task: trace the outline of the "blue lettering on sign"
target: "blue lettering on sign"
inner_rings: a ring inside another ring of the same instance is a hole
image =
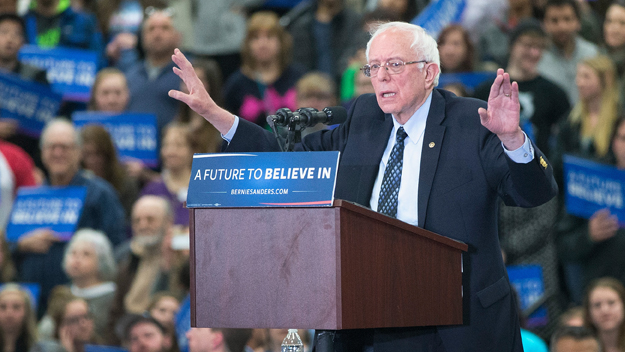
[[[99,124],[105,127],[111,136],[117,149],[118,153],[122,159],[126,158],[138,159],[148,166],[153,167],[158,165],[158,149],[156,122],[156,117],[152,114],[125,113],[119,114],[112,114],[97,112],[80,112],[73,114],[72,120],[77,127],[81,127],[88,124]]]
[[[0,73],[0,118],[7,118],[17,120],[20,132],[34,136],[39,136],[45,124],[56,116],[61,102],[61,96],[53,92],[47,87],[37,83],[23,80],[16,75],[5,73]]]
[[[609,209],[611,213],[617,216],[621,225],[625,225],[624,183],[625,185],[625,172],[614,167],[567,155],[564,155],[564,171],[566,208],[568,213],[582,217],[589,218],[597,211],[601,209]]]
[[[191,177],[187,201],[187,207],[213,207],[280,206],[332,206],[339,152],[302,152],[300,153],[268,153],[198,154],[194,155]]]
[[[86,187],[35,187],[19,188],[7,227],[7,240],[14,243],[23,235],[35,229],[48,228],[55,232],[61,240],[68,240],[76,230],[76,226],[81,215],[86,193]]]
[[[77,101],[85,102],[89,100],[91,88],[95,79],[98,57],[96,52],[86,50],[62,48],[53,48],[51,49],[41,48],[35,45],[26,45],[21,48],[18,58],[22,61],[46,70],[48,81],[52,84],[53,90],[63,95],[64,100]]]

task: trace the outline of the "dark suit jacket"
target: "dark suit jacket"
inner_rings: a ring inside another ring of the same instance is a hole
[[[469,252],[463,256],[463,297],[464,325],[436,328],[447,352],[468,351],[522,351],[518,316],[500,251],[497,230],[498,196],[507,204],[528,207],[540,205],[555,196],[557,192],[552,169],[543,154],[536,147],[534,160],[527,164],[515,164],[505,154],[499,139],[479,123],[478,107],[486,107],[483,101],[459,97],[442,90],[434,90],[425,130],[420,169],[418,196],[418,222],[421,227],[468,244]],[[358,97],[350,111],[346,123],[331,131],[323,131],[306,136],[301,145],[302,150],[337,150],[341,151],[335,198],[344,199],[368,206],[382,155],[393,127],[392,116],[381,111],[373,94]],[[239,127],[228,147],[227,151],[276,151],[277,147],[272,135],[241,120]],[[380,350],[399,351],[422,350],[410,347],[410,329],[391,330],[379,329],[374,334],[375,352],[381,346]],[[397,346],[382,341],[392,341],[396,331],[399,337]],[[401,182],[418,182],[404,179]]]

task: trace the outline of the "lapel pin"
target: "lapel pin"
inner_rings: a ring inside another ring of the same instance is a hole
[[[433,148],[435,145],[435,143],[434,142],[430,142],[429,144],[429,148]]]

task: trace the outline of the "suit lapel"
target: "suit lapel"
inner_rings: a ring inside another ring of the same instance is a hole
[[[432,101],[428,115],[425,128],[421,159],[418,194],[418,223],[420,227],[424,227],[426,220],[426,212],[427,208],[433,181],[437,167],[445,130],[445,126],[441,125],[445,117],[445,100],[436,88],[432,93]]]

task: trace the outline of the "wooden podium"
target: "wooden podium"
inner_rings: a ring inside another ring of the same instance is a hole
[[[191,264],[191,326],[221,328],[300,328],[329,330],[462,324],[462,252],[467,250],[467,245],[408,224],[346,201],[336,200],[332,207],[302,208],[190,208]]]

